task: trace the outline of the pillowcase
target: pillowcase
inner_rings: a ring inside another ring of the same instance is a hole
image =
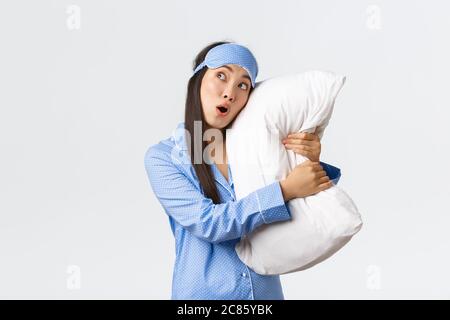
[[[247,103],[227,132],[226,147],[237,199],[244,197],[250,193],[275,181],[285,179],[294,167],[308,159],[286,149],[281,140],[293,132],[316,132],[321,139],[332,114],[336,97],[345,82],[345,76],[317,70],[271,78],[257,83]],[[345,245],[362,227],[361,217],[355,204],[346,192],[336,184],[328,189],[307,197],[292,199],[287,203],[291,214],[291,220],[263,225],[241,238],[235,249],[240,259],[255,272],[265,275],[284,274],[306,269],[328,258]]]

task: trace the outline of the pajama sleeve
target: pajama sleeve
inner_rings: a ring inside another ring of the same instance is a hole
[[[145,159],[145,167],[149,181],[155,195],[167,214],[183,227],[198,237],[209,242],[216,243],[239,238],[264,224],[292,219],[287,205],[284,201],[280,185],[278,181],[272,183],[251,193],[239,200],[232,200],[219,204],[214,204],[212,200],[206,197],[171,159],[169,155],[157,148],[153,147],[146,152]]]

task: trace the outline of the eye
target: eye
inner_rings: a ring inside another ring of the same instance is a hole
[[[220,72],[218,72],[217,75],[218,78],[222,80],[224,80],[224,78],[220,78],[220,76],[224,76],[225,77],[224,73]],[[244,82],[243,82],[239,85],[243,85],[245,86],[243,90],[247,90],[248,88],[248,84]]]
[[[243,84],[245,86],[244,89],[245,90],[247,90],[248,86],[247,83],[243,82],[244,83],[240,83]]]

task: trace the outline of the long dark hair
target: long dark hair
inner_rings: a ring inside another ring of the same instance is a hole
[[[186,135],[186,139],[191,139],[191,141],[186,141],[188,148],[192,165],[199,180],[202,189],[205,196],[211,199],[216,204],[221,203],[219,193],[216,186],[211,168],[211,166],[203,161],[203,152],[207,145],[207,141],[201,140],[201,148],[191,146],[198,141],[192,141],[194,134],[194,125],[195,121],[201,121],[202,126],[201,138],[208,127],[203,115],[200,92],[201,84],[204,75],[208,68],[204,67],[189,79],[187,87],[187,92],[185,108],[185,128],[190,134]],[[199,52],[194,61],[193,70],[203,61],[208,51],[214,47],[222,44],[233,43],[229,41],[221,41],[212,43],[207,46]],[[201,159],[200,163],[195,163],[194,159]],[[222,131],[225,137],[226,129],[225,127]],[[250,93],[254,89],[250,86]],[[227,127],[228,129],[231,125],[231,122]]]

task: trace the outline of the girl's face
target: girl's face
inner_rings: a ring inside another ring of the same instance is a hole
[[[207,69],[202,80],[200,94],[204,117],[209,127],[214,128],[221,129],[227,126],[236,116],[247,103],[251,86],[251,81],[247,71],[238,65],[229,64],[215,69]]]

